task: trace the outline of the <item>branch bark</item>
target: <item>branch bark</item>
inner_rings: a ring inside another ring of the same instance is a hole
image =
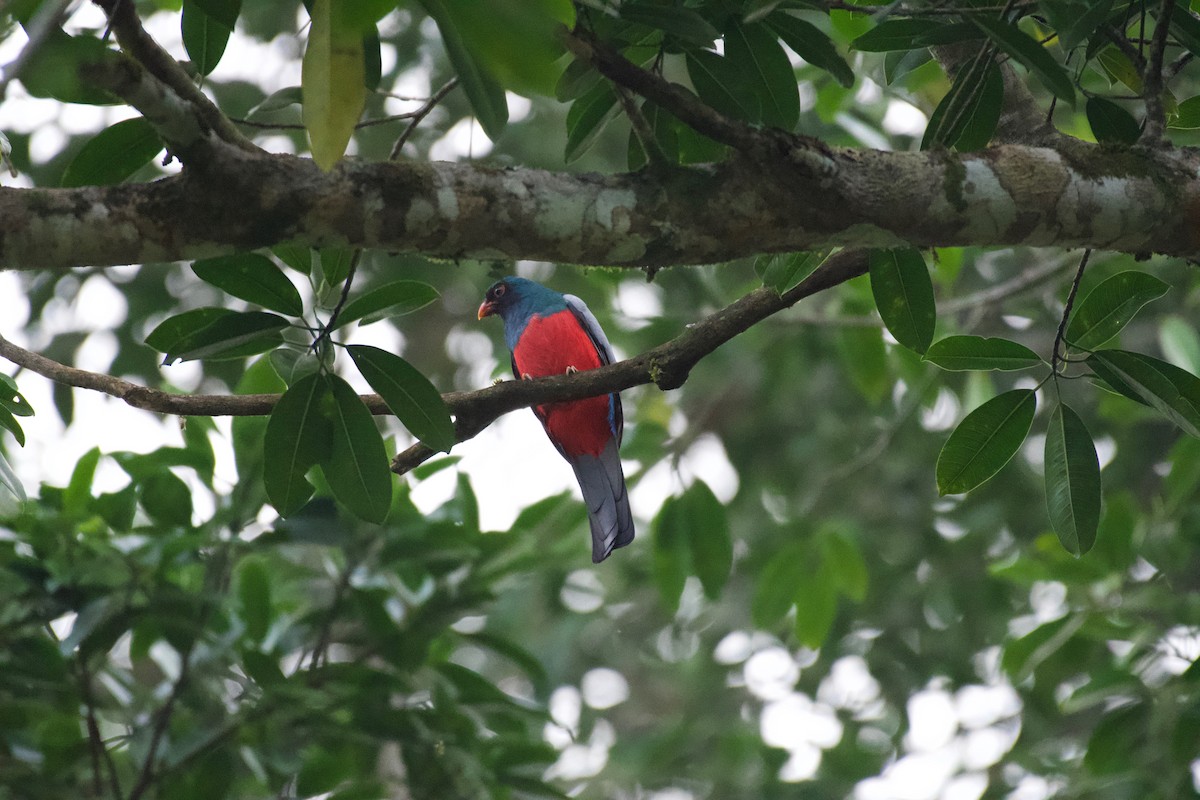
[[[0,266],[24,269],[53,269],[197,259],[289,242],[318,247],[335,245],[421,253],[436,258],[524,259],[630,267],[710,263],[764,253],[797,251],[829,246],[1049,246],[1200,257],[1200,151],[1183,148],[1120,149],[1081,144],[1060,150],[1012,145],[966,154],[838,149],[827,156],[833,168],[826,176],[793,165],[786,153],[766,162],[740,157],[723,164],[682,167],[665,176],[647,172],[606,176],[452,163],[345,163],[325,174],[307,159],[218,148],[221,163],[147,184],[71,189],[0,189]]]

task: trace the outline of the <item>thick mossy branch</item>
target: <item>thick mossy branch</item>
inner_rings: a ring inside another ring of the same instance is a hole
[[[0,265],[8,268],[43,269],[147,263],[202,258],[291,242],[318,247],[333,245],[418,253],[434,258],[527,259],[565,263],[636,267],[713,263],[765,253],[800,251],[823,247],[1044,246],[1200,257],[1200,152],[1183,148],[1115,148],[1076,143],[1061,149],[1012,145],[971,153],[838,150],[822,153],[797,149],[768,162],[744,157],[720,164],[612,175],[578,174],[444,162],[343,163],[327,174],[302,157],[249,153],[217,141],[211,164],[147,184],[61,189],[0,188]],[[796,164],[796,156],[810,156],[828,164]]]

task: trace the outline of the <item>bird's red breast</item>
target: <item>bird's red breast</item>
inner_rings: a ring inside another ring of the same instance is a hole
[[[519,376],[540,377],[565,374],[571,368],[580,371],[595,369],[603,364],[595,346],[575,316],[568,309],[546,316],[532,315],[513,352],[513,360]],[[551,439],[569,456],[586,454],[598,456],[613,436],[609,396],[601,396],[583,400],[543,405],[535,409]]]

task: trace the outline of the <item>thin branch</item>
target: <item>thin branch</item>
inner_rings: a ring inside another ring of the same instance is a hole
[[[634,133],[646,157],[647,163],[652,170],[662,171],[670,168],[670,163],[659,144],[650,123],[630,92],[622,87],[616,87],[616,94],[624,112],[629,119]]]
[[[1057,376],[1059,372],[1059,366],[1064,360],[1061,350],[1066,328],[1083,275],[1092,251],[1089,249],[1084,251],[1072,283],[1058,327],[1054,341],[1051,366],[1053,375]]]
[[[458,77],[451,79],[429,98],[424,105],[412,113],[411,121],[394,145],[389,155],[389,162],[397,159],[404,145],[420,123],[440,102],[446,95],[458,85]]]
[[[108,57],[88,65],[88,79],[92,84],[117,96],[139,111],[161,137],[171,153],[185,162],[193,161],[198,163],[207,159],[210,133],[209,126],[194,105],[182,97],[172,88],[154,76],[135,60],[115,53],[107,53]]]
[[[1146,107],[1146,122],[1141,139],[1152,146],[1162,143],[1166,123],[1163,99],[1164,84],[1163,75],[1164,57],[1172,13],[1175,5],[1175,0],[1162,0],[1162,5],[1156,19],[1154,34],[1151,42],[1149,55],[1143,77],[1143,91]]]
[[[108,775],[109,791],[113,800],[119,800],[123,797],[118,773],[111,753],[105,745],[100,732],[95,712],[96,704],[91,684],[92,677],[85,660],[80,656],[74,663],[85,709],[85,721],[92,764],[94,794],[99,798],[104,792],[103,775],[106,767]]]
[[[716,141],[744,152],[760,149],[764,140],[763,133],[747,123],[721,114],[681,87],[634,64],[620,54],[595,38],[591,32],[577,25],[575,30],[563,36],[566,46],[578,59],[591,65],[616,84],[654,102],[670,112],[686,125]]]
[[[347,301],[363,252],[362,248],[356,248],[352,253],[349,267],[338,302],[334,308],[329,319],[321,328],[320,332],[313,342],[312,349],[314,353],[318,350],[323,340],[328,338],[336,323]]]
[[[843,251],[830,258],[804,281],[781,296],[771,289],[761,288],[694,324],[675,338],[633,358],[590,371],[525,381],[507,381],[476,391],[445,393],[443,398],[455,418],[456,437],[459,442],[472,438],[503,414],[524,407],[597,396],[653,382],[665,391],[681,386],[696,363],[718,347],[759,322],[809,296],[866,273],[867,265],[865,251]],[[140,409],[184,416],[260,416],[270,414],[280,395],[183,395],[147,388],[115,377],[70,367],[19,347],[0,335],[0,357],[61,384],[100,391]],[[432,456],[433,451],[419,443],[397,456],[392,469],[402,474]],[[374,415],[391,413],[378,395],[365,395],[361,398]]]

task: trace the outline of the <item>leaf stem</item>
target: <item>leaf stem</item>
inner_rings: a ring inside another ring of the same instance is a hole
[[[1066,326],[1072,310],[1082,277],[1092,251],[1086,248],[1082,257],[1072,282],[1070,291],[1059,323],[1054,341],[1051,364],[1054,376],[1058,375],[1060,371],[1059,365],[1065,361],[1065,357],[1061,352]]]

